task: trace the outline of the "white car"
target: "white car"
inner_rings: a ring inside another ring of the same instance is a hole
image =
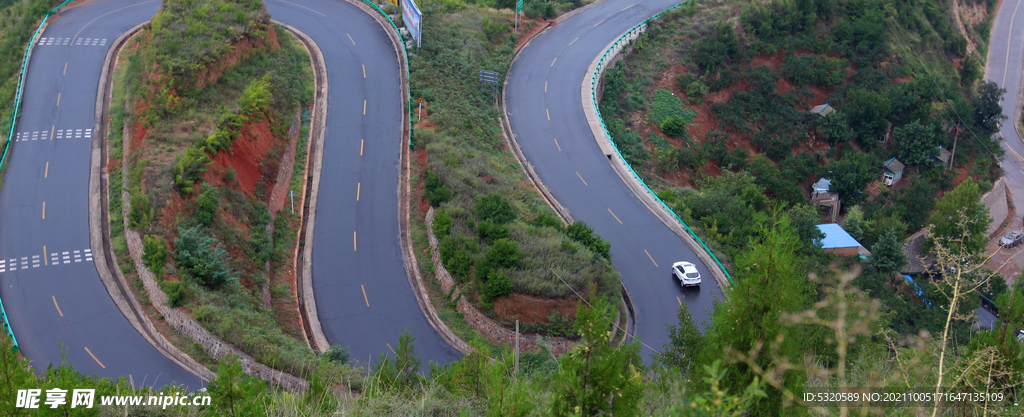
[[[679,281],[683,287],[692,286],[699,286],[701,283],[701,276],[693,263],[682,261],[673,264],[673,274]]]

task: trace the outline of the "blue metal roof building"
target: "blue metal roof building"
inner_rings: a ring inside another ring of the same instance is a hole
[[[863,258],[871,253],[864,247],[838,224],[831,223],[829,224],[820,224],[816,226],[825,236],[821,241],[822,248],[830,252],[848,256],[859,256]]]

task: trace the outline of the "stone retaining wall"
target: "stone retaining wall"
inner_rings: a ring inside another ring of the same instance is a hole
[[[435,276],[439,282],[444,293],[458,299],[457,307],[471,327],[479,332],[489,340],[495,343],[508,345],[514,348],[515,338],[515,332],[481,313],[478,309],[463,297],[454,280],[442,264],[438,248],[438,240],[434,234],[432,228],[434,213],[434,208],[429,208],[426,218],[426,226],[428,238],[432,254],[432,260],[435,267]],[[519,340],[520,350],[532,351],[538,348],[540,343],[547,343],[550,347],[552,353],[558,355],[569,352],[577,342],[561,337],[539,337],[535,335],[521,334]]]
[[[234,354],[239,358],[244,372],[290,391],[304,391],[308,386],[308,382],[302,379],[264,365],[232,345],[222,340],[182,311],[167,305],[167,296],[160,287],[153,274],[142,262],[143,244],[141,235],[129,227],[130,196],[128,191],[122,191],[122,212],[126,242],[140,279],[151,304],[176,331],[202,346],[205,352],[214,359],[220,360],[229,354]],[[123,140],[123,151],[122,172],[128,172],[127,161],[130,154],[130,140]],[[122,176],[122,190],[128,190],[128,176]],[[126,125],[125,139],[131,136]]]

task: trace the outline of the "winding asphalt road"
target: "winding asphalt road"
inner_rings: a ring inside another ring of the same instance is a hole
[[[89,171],[96,99],[101,67],[110,43],[120,34],[152,17],[160,6],[160,1],[97,0],[64,10],[51,21],[32,52],[21,114],[7,161],[8,165],[0,195],[0,271],[0,293],[22,351],[36,369],[45,369],[49,363],[61,364],[61,345],[67,351],[67,361],[83,373],[115,378],[130,375],[136,384],[161,386],[175,381],[195,389],[203,385],[199,378],[164,356],[141,336],[115,305],[97,273],[89,247],[88,198]]]
[[[22,109],[0,196],[0,292],[22,352],[38,370],[61,361],[61,345],[66,350],[68,362],[82,372],[107,377],[133,376],[135,383],[158,386],[174,382],[198,389],[203,381],[156,350],[133,328],[110,298],[95,269],[89,246],[88,209],[88,177],[97,90],[103,58],[115,37],[152,17],[160,6],[160,1],[95,0],[67,9],[51,19],[31,57]],[[350,347],[354,359],[367,358],[394,348],[404,327],[417,336],[416,347],[421,358],[444,363],[461,356],[431,328],[418,306],[403,267],[397,220],[397,193],[402,114],[399,68],[388,36],[370,15],[345,2],[325,0],[304,1],[302,5],[280,0],[267,1],[273,17],[303,30],[318,43],[326,60],[330,88],[322,179],[314,241],[314,283],[321,322],[329,342]]]
[[[325,56],[329,87],[323,166],[313,235],[312,276],[318,314],[325,335],[330,343],[349,347],[352,359],[374,361],[378,353],[387,353],[396,348],[402,330],[408,328],[416,338],[415,345],[424,371],[428,370],[428,360],[446,364],[462,356],[440,336],[427,321],[413,293],[404,267],[398,224],[398,182],[402,132],[401,78],[394,47],[380,24],[360,9],[342,0],[303,0],[301,5],[281,0],[266,0],[272,18],[291,24],[315,40]]]
[[[506,89],[506,110],[514,134],[525,155],[554,196],[578,220],[584,221],[611,244],[613,266],[620,273],[635,306],[637,338],[643,343],[642,352],[648,357],[653,349],[660,351],[668,340],[667,324],[678,324],[679,303],[685,303],[695,322],[703,328],[713,309],[713,300],[722,299],[723,295],[708,266],[703,264],[690,247],[639,200],[612,167],[598,145],[584,115],[580,91],[587,69],[611,42],[637,24],[676,4],[679,0],[662,0],[638,2],[634,0],[607,0],[559,23],[536,37],[521,52],[509,72]],[[700,289],[682,289],[671,275],[671,264],[682,259],[695,263],[703,278]]]
[[[1018,119],[1017,108],[1024,64],[1024,7],[1021,0],[1003,0],[999,8],[992,28],[986,74],[986,80],[994,82],[1006,89],[1002,102],[1003,114],[1008,117],[1001,125],[1000,133],[1004,139],[1002,146],[1006,151],[1006,157],[1001,165],[1005,173],[1005,182],[1009,187],[1016,207],[1024,207],[1024,142],[1014,126],[1014,121]]]

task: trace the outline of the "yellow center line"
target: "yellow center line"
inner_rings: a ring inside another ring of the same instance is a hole
[[[551,65],[552,68],[553,66],[557,60],[557,57],[555,57],[552,62]]]
[[[585,185],[585,186],[589,186],[588,185],[586,182],[578,172],[577,170],[576,172],[578,176]]]
[[[368,101],[364,100],[363,113],[364,116],[366,113],[367,102]]]
[[[48,176],[48,167],[49,163],[47,161],[46,163],[44,173],[44,178],[47,178]]]
[[[658,267],[658,265],[653,259],[653,258],[645,248],[644,250],[645,252],[649,258],[656,267]]]
[[[547,118],[550,122],[551,118],[550,120],[550,114],[549,109],[544,110],[546,111]]]
[[[1023,157],[1019,154],[1010,146],[1008,146],[1008,147],[1013,154],[1017,157],[1020,162],[1024,163],[1024,157]]]
[[[59,106],[61,95],[61,93],[58,93],[58,97],[56,102],[56,106]]]
[[[349,38],[353,45],[355,45],[356,44],[353,39],[350,35],[351,34],[346,33],[346,34]]]
[[[50,140],[53,140],[54,130],[55,132],[55,126],[54,124],[51,128],[51,133]]]
[[[84,347],[86,351],[101,367],[105,369],[105,365],[102,364],[88,348],[89,347]]]
[[[55,296],[51,296],[53,300],[55,306],[57,310],[61,317],[63,317],[63,314],[55,298]]]
[[[48,266],[48,262],[46,246],[44,244],[43,247],[43,253],[44,265]]]
[[[391,347],[389,343],[386,343],[386,344],[392,352],[392,353],[397,355],[397,353],[395,353],[394,349]]]
[[[556,147],[557,147],[560,152],[561,150],[559,143],[558,145],[557,139],[558,138],[554,138],[554,142],[556,143]]]
[[[294,3],[284,0],[277,0],[279,1],[303,8],[309,10],[322,16],[326,17],[327,15],[311,8]]]
[[[545,94],[547,91],[547,89],[548,83],[549,82],[545,81],[544,90]]]
[[[629,6],[624,8],[619,11],[624,11],[635,6],[636,5],[631,5]]]
[[[355,230],[353,233],[353,241],[354,251],[357,251],[357,233]]]
[[[602,20],[598,22],[598,23],[593,26],[594,27],[596,27],[602,23],[603,23],[604,19],[602,19]]]
[[[622,224],[622,221],[608,208],[609,213],[621,224]]]
[[[362,70],[364,78],[366,78],[366,76],[365,65],[362,65]]]
[[[46,205],[45,200],[42,204],[42,219],[45,219],[45,213]]]
[[[369,307],[368,299],[366,294],[364,285],[361,284],[361,286],[362,292],[364,296],[364,300],[366,303],[367,307]]]
[[[65,68],[64,66],[63,74],[61,75],[66,75],[66,71],[68,63],[65,63]]]
[[[574,42],[578,40],[579,39],[578,37],[571,42],[570,43],[569,45],[571,46]]]
[[[360,148],[360,156],[364,155],[363,154],[364,143],[364,139],[361,139]]]
[[[359,201],[361,187],[361,183],[357,183],[357,192],[356,201]]]

